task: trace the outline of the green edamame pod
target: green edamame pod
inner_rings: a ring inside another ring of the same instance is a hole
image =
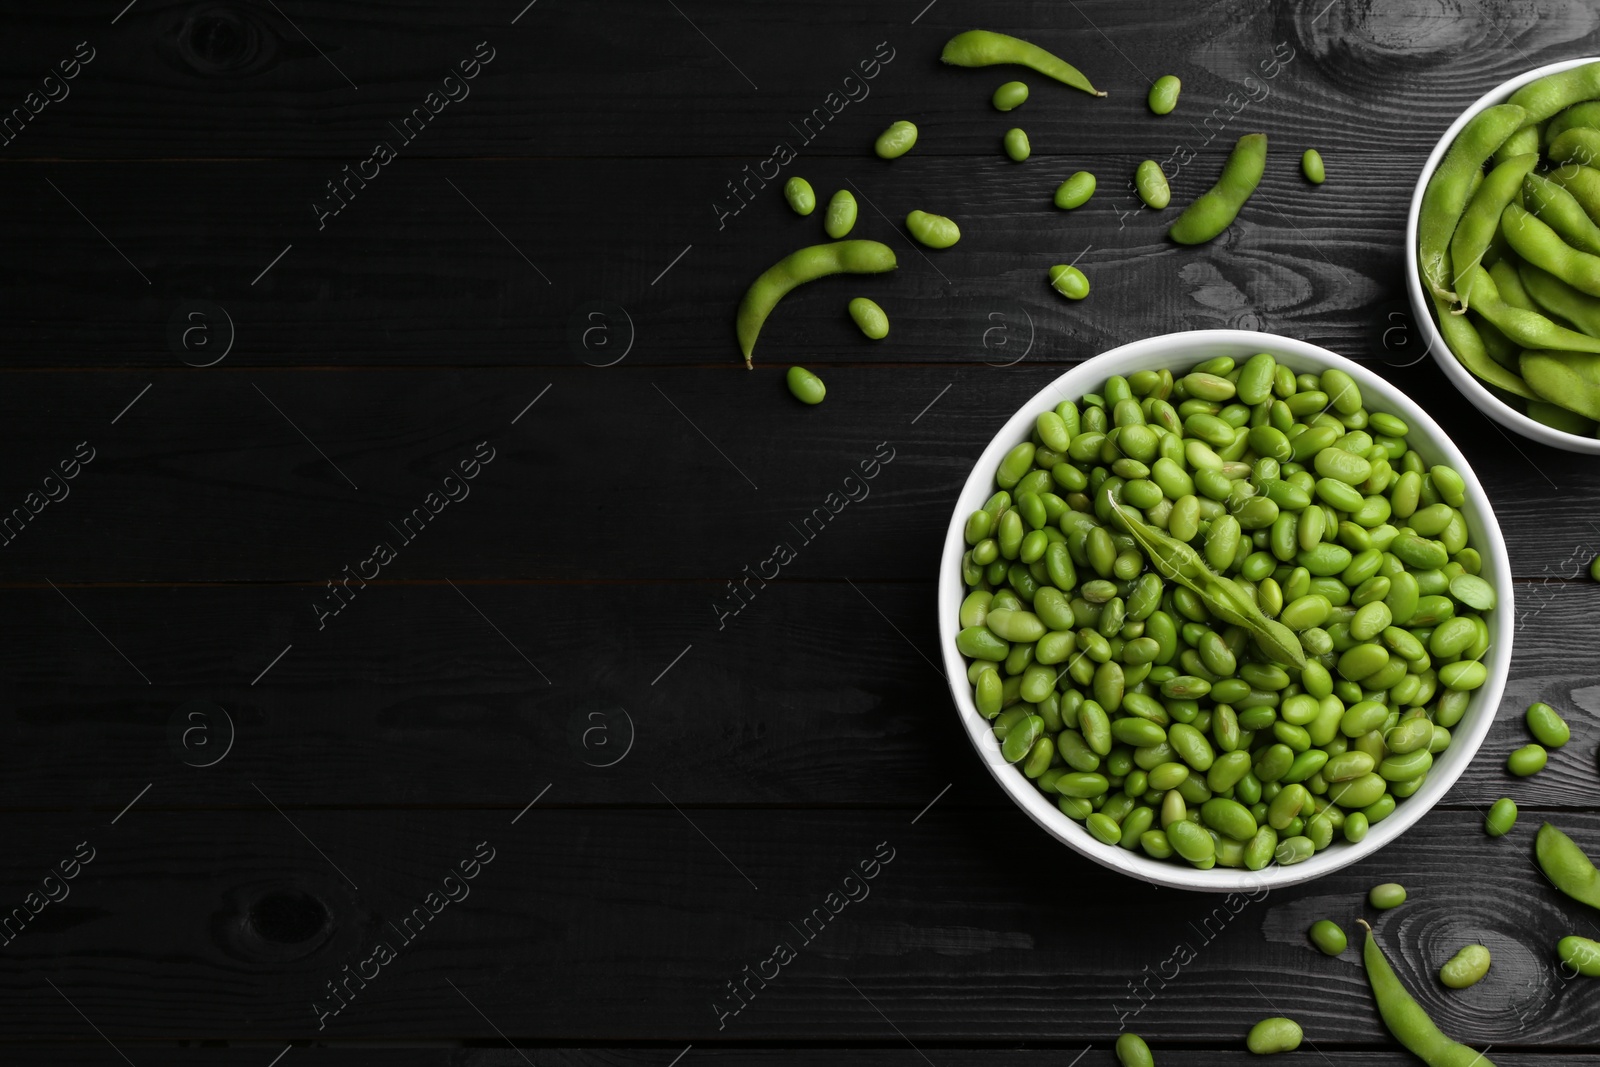
[[[1476,1050],[1447,1038],[1401,983],[1376,941],[1370,925],[1359,919],[1366,930],[1363,958],[1370,985],[1382,1019],[1393,1036],[1406,1048],[1428,1064],[1438,1067],[1466,1067],[1470,1064],[1481,1064],[1485,1067],[1494,1067],[1493,1062]]]
[[[1168,236],[1179,244],[1192,245],[1210,241],[1227,229],[1251,194],[1255,191],[1264,172],[1267,152],[1267,136],[1257,133],[1240,137],[1224,166],[1221,178],[1213,187],[1189,205],[1168,231]]]
[[[1556,234],[1574,248],[1593,254],[1600,254],[1600,231],[1573,195],[1560,185],[1536,173],[1526,175],[1523,181],[1523,205],[1532,213],[1547,223]],[[1588,131],[1599,135],[1600,131]]]
[[[824,230],[830,238],[837,240],[844,237],[853,229],[858,216],[858,205],[851,191],[841,189],[834,194],[826,209],[824,219]]]
[[[1137,193],[1146,205],[1157,210],[1165,209],[1170,202],[1170,188],[1160,165],[1148,159],[1141,162],[1137,167],[1134,180]]]
[[[1515,203],[1510,203],[1502,212],[1502,231],[1514,251],[1524,260],[1547,271],[1576,288],[1591,295],[1600,295],[1600,257],[1569,246],[1545,221]],[[1570,347],[1563,345],[1543,344],[1518,340],[1527,347]]]
[[[1176,107],[1181,89],[1181,80],[1174,75],[1164,75],[1151,84],[1147,99],[1148,107],[1153,114],[1164,116],[1172,112]]]
[[[784,187],[783,192],[787,203],[796,214],[807,217],[814,211],[816,204],[815,194],[809,182],[802,177],[797,176],[789,178]]]
[[[960,240],[960,230],[956,223],[948,218],[914,209],[906,218],[906,226],[911,235],[920,243],[930,248],[941,249],[949,248]]]
[[[1003,148],[1008,158],[1015,162],[1022,162],[1029,158],[1031,151],[1029,139],[1025,131],[1019,128],[1012,128],[1006,132],[1003,138]]]
[[[899,120],[894,122],[877,137],[874,146],[875,154],[884,159],[894,159],[904,155],[915,145],[918,135],[918,129],[916,125],[906,120]]]
[[[992,104],[997,111],[1008,112],[1023,104],[1029,97],[1029,87],[1021,81],[1010,81],[1003,84],[996,89],[992,98]]]
[[[1540,78],[1522,87],[1511,96],[1510,102],[1524,109],[1523,125],[1538,125],[1573,104],[1600,97],[1600,63],[1590,63]]]
[[[889,321],[886,314],[880,306],[870,299],[863,297],[852,298],[848,305],[848,313],[863,334],[870,339],[877,340],[886,337],[889,331]]]
[[[1449,302],[1457,296],[1449,287],[1451,280],[1449,243],[1473,190],[1474,179],[1481,177],[1483,164],[1515,131],[1525,124],[1527,112],[1520,106],[1506,103],[1485,109],[1470,120],[1448,149],[1425,187],[1418,215],[1418,257],[1423,278],[1433,295]]]
[[[1450,242],[1450,257],[1454,273],[1454,285],[1466,304],[1462,276],[1467,269],[1480,264],[1500,228],[1502,211],[1523,189],[1523,182],[1539,158],[1536,152],[1510,158],[1497,165],[1484,180],[1465,208]]]
[[[747,367],[751,367],[753,349],[764,322],[783,296],[801,284],[837,273],[880,273],[895,269],[898,265],[893,251],[880,242],[865,240],[848,240],[802,248],[780,260],[756,279],[746,292],[736,315],[736,332]]]
[[[1302,157],[1302,171],[1307,180],[1314,184],[1322,184],[1325,180],[1325,166],[1319,152],[1315,149],[1306,149]]]
[[[1506,390],[1525,399],[1534,400],[1540,399],[1516,373],[1503,366],[1489,355],[1482,337],[1466,315],[1454,315],[1446,299],[1435,294],[1433,298],[1437,324],[1447,346],[1456,359],[1475,376],[1489,384]]]
[[[1480,266],[1468,268],[1464,274],[1474,309],[1519,345],[1530,350],[1551,349],[1576,352],[1600,353],[1600,339],[1591,338],[1557,325],[1536,312],[1517,308],[1502,299],[1498,288],[1488,272]],[[1594,289],[1600,293],[1600,257],[1587,257],[1595,261]],[[1521,210],[1513,203],[1506,210],[1507,214]],[[1543,225],[1532,219],[1533,224]]]
[[[1536,838],[1536,858],[1540,867],[1555,886],[1573,899],[1600,909],[1600,873],[1578,845],[1564,833],[1548,822],[1543,824]]]
[[[1106,96],[1103,92],[1097,91],[1079,70],[1059,57],[1029,42],[1004,34],[983,30],[970,30],[952,37],[943,47],[940,60],[951,65],[972,68],[1003,64],[1020,65],[1095,96]]]
[[[1085,171],[1078,171],[1073,174],[1058,187],[1054,195],[1053,201],[1056,207],[1066,210],[1071,210],[1081,206],[1090,199],[1096,189],[1096,179],[1092,173]]]
[[[1529,350],[1523,352],[1518,363],[1524,380],[1537,396],[1593,420],[1600,420],[1600,358],[1591,353],[1571,351],[1565,343],[1559,348],[1545,351]],[[1573,333],[1558,327],[1554,328],[1564,335]]]

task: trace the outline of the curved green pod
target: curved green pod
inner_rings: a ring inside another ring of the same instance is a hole
[[[940,59],[950,65],[972,68],[1003,64],[1021,65],[1092,95],[1103,97],[1105,93],[1097,90],[1077,68],[1054,54],[1029,42],[1008,35],[986,30],[970,30],[957,35],[945,43]]]
[[[845,240],[806,247],[791,253],[758,276],[748,289],[737,310],[735,324],[740,348],[748,368],[752,366],[752,353],[760,331],[767,317],[785,295],[801,284],[838,273],[867,274],[885,272],[897,268],[897,261],[893,251],[881,242],[866,240]]]
[[[1452,280],[1449,251],[1449,243],[1487,159],[1526,122],[1527,111],[1514,104],[1503,104],[1485,109],[1468,122],[1446,152],[1425,187],[1418,216],[1418,258],[1423,280],[1434,295],[1453,301],[1456,294],[1448,287]]]
[[[1179,244],[1190,245],[1205,243],[1220,235],[1235,219],[1239,211],[1257,187],[1264,173],[1267,153],[1267,138],[1265,134],[1253,133],[1240,137],[1224,166],[1221,177],[1213,187],[1190,204],[1169,229],[1168,235]]]

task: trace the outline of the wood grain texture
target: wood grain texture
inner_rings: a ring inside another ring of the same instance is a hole
[[[1410,887],[1411,902],[1377,921],[1378,934],[1403,978],[1443,1027],[1465,1041],[1522,1051],[1586,1042],[1592,1030],[1588,986],[1554,975],[1553,942],[1586,922],[1530,866],[1531,824],[1503,842],[1486,839],[1469,813],[1435,812],[1407,843],[1307,887],[1247,898],[1154,891],[1059,849],[1024,820],[936,807],[914,826],[908,813],[650,810],[615,819],[536,806],[513,827],[508,811],[389,813],[333,810],[279,812],[261,803],[244,810],[189,814],[133,809],[115,826],[73,815],[13,819],[13,851],[38,858],[2,883],[20,901],[54,861],[87,839],[97,852],[63,899],[7,945],[3,1021],[12,1040],[68,1040],[82,1035],[83,1019],[44,982],[47,977],[111,1038],[316,1039],[506,1037],[552,1043],[601,1038],[705,1043],[775,1039],[890,1041],[896,1028],[913,1041],[964,1041],[1004,1031],[1049,1041],[1110,1041],[1125,1024],[1153,1040],[1230,1046],[1261,1016],[1288,1013],[1328,1047],[1387,1045],[1356,958],[1322,958],[1303,938],[1312,920],[1332,916],[1353,929],[1370,884],[1395,879]],[[1482,937],[1497,955],[1490,979],[1464,994],[1445,991],[1431,976],[1457,946]],[[726,986],[783,941],[796,955],[734,1015]],[[381,940],[396,954],[331,1017],[325,983],[372,955]],[[459,896],[405,940],[390,927],[441,886]],[[1600,844],[1600,816],[1566,813],[1560,823],[1590,848]],[[459,862],[494,850],[471,881],[444,882]],[[838,909],[806,939],[797,926],[815,908]],[[873,879],[844,880],[877,856]]]

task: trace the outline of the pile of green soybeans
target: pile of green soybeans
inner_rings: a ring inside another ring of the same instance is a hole
[[[1008,452],[996,471],[997,492],[966,520],[958,642],[978,711],[991,721],[1003,756],[1102,843],[1207,868],[1298,864],[1341,837],[1355,843],[1420,787],[1487,674],[1488,613],[1497,601],[1464,524],[1464,479],[1448,466],[1429,466],[1407,443],[1408,424],[1392,414],[1366,411],[1357,382],[1337,368],[1302,375],[1263,352],[1242,362],[1220,355],[1183,372],[1144,369],[1038,415],[1031,438]]]
[[[1540,422],[1566,432],[1593,437],[1600,417],[1600,169],[1600,63],[1590,63],[1529,82],[1503,103],[1478,112],[1455,138],[1426,185],[1418,216],[1418,264],[1442,334],[1456,359],[1504,400]]]

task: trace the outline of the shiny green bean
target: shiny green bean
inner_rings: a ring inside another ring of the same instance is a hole
[[[952,220],[943,216],[927,213],[920,210],[913,210],[906,218],[906,226],[911,235],[920,243],[930,248],[941,249],[949,248],[958,242],[961,235],[958,225]]]
[[[1029,87],[1021,81],[1010,81],[1004,83],[995,90],[991,102],[995,109],[1004,112],[1008,112],[1022,105],[1029,98]]]
[[[1487,974],[1491,963],[1490,951],[1481,944],[1466,945],[1441,967],[1440,980],[1446,986],[1453,989],[1467,988],[1477,983]]]
[[[1255,1054],[1272,1054],[1293,1051],[1299,1047],[1304,1037],[1302,1027],[1292,1019],[1281,1017],[1273,1017],[1260,1020],[1250,1029],[1246,1043],[1248,1050]]]
[[[1076,209],[1086,203],[1094,193],[1096,186],[1096,179],[1092,173],[1079,170],[1063,181],[1054,194],[1053,201],[1056,207],[1066,210]]]
[[[805,368],[793,365],[786,374],[786,384],[792,395],[805,404],[812,405],[820,404],[826,396],[826,387],[820,378]]]
[[[1325,166],[1319,152],[1315,149],[1306,149],[1302,156],[1302,171],[1307,180],[1316,185],[1324,184],[1325,179]]]
[[[1171,197],[1169,184],[1160,166],[1152,160],[1144,160],[1137,166],[1134,179],[1136,191],[1143,202],[1152,209],[1161,210],[1168,206]]]
[[[1031,154],[1031,146],[1027,133],[1020,128],[1012,128],[1003,135],[1003,148],[1006,155],[1014,162],[1021,162],[1027,160]]]
[[[874,151],[881,159],[894,159],[904,155],[916,144],[918,133],[916,125],[906,120],[899,120],[894,122],[879,135],[874,144]]]
[[[1340,956],[1348,947],[1348,939],[1343,930],[1333,921],[1324,919],[1316,922],[1310,929],[1308,935],[1313,944],[1324,954],[1330,956]]]
[[[870,339],[878,340],[887,336],[889,332],[889,320],[882,308],[872,300],[864,297],[856,297],[849,302],[847,310],[851,318],[864,335]]]
[[[786,202],[795,213],[802,216],[808,216],[815,210],[816,198],[812,187],[805,178],[796,176],[788,179],[784,186],[783,191]]]
[[[1174,75],[1164,75],[1152,83],[1147,98],[1147,105],[1153,114],[1163,116],[1172,112],[1176,107],[1181,89],[1181,80]]]

